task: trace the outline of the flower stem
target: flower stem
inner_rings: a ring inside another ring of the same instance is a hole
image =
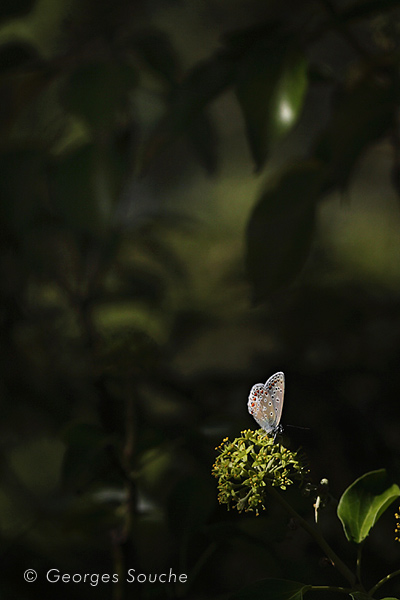
[[[362,585],[361,578],[361,558],[363,545],[361,542],[359,545],[358,543],[357,553],[357,557],[356,568],[357,578],[360,585]]]
[[[389,574],[383,578],[374,586],[371,589],[368,593],[369,593],[369,595],[373,596],[377,589],[383,585],[388,581],[394,578],[395,577],[400,575],[400,569]]]
[[[339,558],[323,537],[321,533],[300,516],[294,508],[288,503],[284,499],[272,486],[267,486],[268,491],[303,528],[309,533],[335,566],[347,580],[351,586],[354,586],[356,581],[356,577],[343,561]]]

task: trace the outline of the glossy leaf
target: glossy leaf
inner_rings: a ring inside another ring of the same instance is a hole
[[[268,156],[271,146],[293,127],[299,116],[307,87],[307,64],[303,55],[299,52],[287,47],[286,43],[282,42],[274,45],[267,39],[259,42],[246,55],[240,65],[236,88],[236,94],[244,116],[248,140],[257,171],[262,168]]]
[[[345,93],[334,110],[328,127],[317,145],[316,156],[326,162],[330,175],[328,182],[328,187],[337,187],[344,189],[347,185],[357,162],[364,151],[374,142],[384,135],[392,125],[395,112],[395,105],[392,88],[389,81],[375,83],[367,79],[360,83],[353,89]]]
[[[391,484],[385,470],[381,469],[367,473],[356,480],[353,484],[349,486],[340,499],[337,510],[338,516],[342,523],[347,539],[360,544],[368,535],[371,529],[376,523],[380,517],[393,501],[400,496],[400,487],[396,484]]]
[[[103,130],[115,123],[117,111],[126,105],[129,91],[136,86],[137,78],[136,72],[130,65],[117,63],[99,62],[94,62],[79,67],[69,75],[64,87],[61,99],[66,109],[85,120],[94,130]]]
[[[320,163],[307,161],[293,166],[287,170],[273,187],[265,191],[252,213],[247,230],[247,273],[253,287],[253,296],[256,301],[264,300],[292,281],[302,268],[308,256],[313,239],[315,224],[316,203],[319,197],[323,181],[323,174]]]
[[[265,579],[245,587],[240,591],[229,597],[229,600],[302,600],[305,593],[312,587],[302,583],[278,579]]]

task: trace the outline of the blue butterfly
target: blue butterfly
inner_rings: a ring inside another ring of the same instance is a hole
[[[280,422],[283,408],[285,384],[284,372],[277,372],[269,378],[265,384],[258,383],[253,386],[250,392],[248,400],[248,408],[249,412],[264,431],[268,434],[272,434],[275,438],[284,430]]]

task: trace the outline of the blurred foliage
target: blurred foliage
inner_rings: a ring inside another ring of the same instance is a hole
[[[321,574],[320,552],[298,533],[286,529],[286,516],[272,507],[257,519],[230,514],[218,508],[216,485],[210,473],[218,441],[252,423],[245,403],[252,384],[282,369],[288,381],[284,420],[310,428],[291,432],[287,443],[305,446],[315,477],[329,476],[333,490],[341,490],[363,472],[384,467],[398,482],[400,469],[399,403],[400,381],[399,243],[400,141],[398,126],[400,1],[261,0],[147,0],[60,0],[14,1],[3,2],[0,12],[0,57],[1,387],[2,391],[0,513],[3,597],[40,598],[49,593],[46,569],[75,573],[178,572],[188,573],[188,583],[144,584],[85,583],[53,584],[59,598],[113,598],[222,597],[262,577],[317,580],[340,586],[340,576],[329,567]],[[373,581],[398,566],[399,545],[373,536],[364,557]],[[334,544],[344,540],[327,513],[325,525]],[[40,575],[35,583],[24,583],[23,571],[34,567]],[[393,519],[382,516],[382,526],[393,531]]]

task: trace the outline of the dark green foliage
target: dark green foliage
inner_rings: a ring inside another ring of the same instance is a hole
[[[287,526],[286,516],[268,504],[258,519],[221,510],[210,469],[216,458],[214,447],[222,437],[236,438],[251,422],[245,407],[249,388],[281,368],[287,374],[288,388],[283,421],[309,428],[284,431],[291,454],[304,445],[317,477],[331,473],[333,494],[363,473],[386,466],[391,475],[378,489],[362,489],[372,514],[358,521],[351,507],[360,479],[342,497],[339,513],[349,537],[359,542],[367,532],[365,590],[398,565],[398,544],[394,539],[382,549],[374,524],[393,533],[389,503],[398,493],[390,482],[399,480],[398,404],[400,340],[397,195],[399,190],[399,2],[230,1],[186,2],[7,0],[0,7],[0,319],[1,470],[0,495],[1,598],[86,598],[94,594],[101,600],[188,598],[300,598],[309,588],[301,581],[321,581],[330,586],[344,585],[339,571],[319,568],[322,553]],[[52,567],[63,573],[118,573],[118,583],[49,584],[44,575]],[[129,567],[143,573],[186,572],[188,583],[130,584],[122,577]],[[335,546],[347,543],[328,500],[324,515]],[[299,514],[314,518],[313,497],[293,499]],[[22,575],[28,567],[38,570],[38,581],[27,584]],[[396,596],[395,582],[386,582],[385,595]],[[341,208],[335,194],[351,199]]]

